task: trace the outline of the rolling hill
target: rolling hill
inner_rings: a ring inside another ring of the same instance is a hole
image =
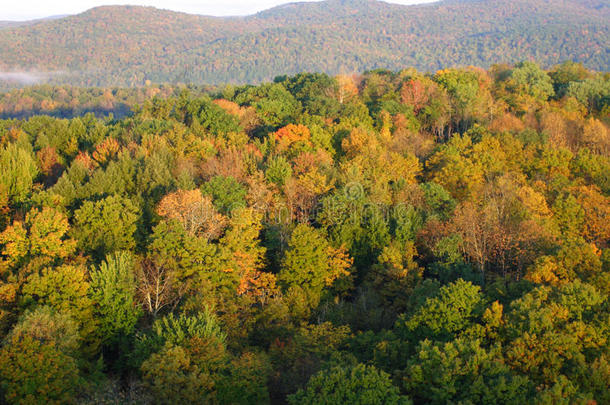
[[[14,27],[0,27],[0,72],[36,72],[47,81],[85,86],[137,86],[146,82],[241,83],[268,80],[279,74],[290,74],[302,71],[319,71],[334,74],[368,70],[381,67],[398,70],[410,66],[423,70],[435,70],[446,66],[476,65],[484,67],[502,61],[509,63],[531,58],[547,66],[569,59],[581,62],[591,69],[610,70],[610,8],[605,0],[450,0],[415,6],[402,6],[371,0],[328,0],[316,3],[291,3],[247,17],[220,18],[192,15],[147,7],[125,6],[108,6],[95,8],[81,14]]]

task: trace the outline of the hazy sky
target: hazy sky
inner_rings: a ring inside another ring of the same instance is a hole
[[[100,5],[121,4],[144,5],[196,14],[213,15],[247,15],[278,5],[295,1],[293,0],[16,0],[0,0],[0,20],[25,20],[56,15],[75,14]],[[435,0],[387,0],[387,2],[399,4],[413,4],[431,2]],[[317,0],[304,0],[308,2]]]

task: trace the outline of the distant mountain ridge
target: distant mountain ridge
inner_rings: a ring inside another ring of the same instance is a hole
[[[140,86],[146,82],[241,83],[269,80],[277,75],[309,71],[319,71],[334,74],[385,68],[396,70],[409,67],[432,71],[447,66],[476,65],[486,67],[493,63],[533,59],[547,66],[569,59],[581,62],[591,69],[610,70],[610,6],[602,0],[452,0],[409,6],[398,5],[371,0],[329,0],[321,2],[293,3],[277,7],[246,17],[208,17],[138,6],[107,6],[91,9],[81,14],[14,27],[5,27],[0,30],[0,72],[62,72],[45,76],[51,82],[90,86]]]
[[[70,16],[67,14],[62,15],[58,15],[50,16],[38,19],[27,20],[21,21],[0,21],[0,29],[8,27],[15,27],[35,24],[42,21],[46,21],[64,18]]]

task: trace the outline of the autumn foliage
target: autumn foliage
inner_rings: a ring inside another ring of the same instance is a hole
[[[430,73],[382,70],[332,77],[318,72],[279,77],[272,83],[211,89],[153,86],[137,90],[33,88],[21,95],[51,94],[57,105],[74,102],[72,113],[98,97],[109,107],[135,93],[145,98],[127,114],[110,118],[84,114],[68,120],[37,115],[0,122],[0,403],[283,404],[467,404],[607,404],[609,397],[610,231],[609,76],[569,62],[546,70],[530,61],[508,66],[452,68]]]

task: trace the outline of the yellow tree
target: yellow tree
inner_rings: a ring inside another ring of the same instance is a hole
[[[390,182],[412,184],[416,183],[416,178],[421,171],[421,164],[415,155],[411,153],[401,154],[393,151],[388,143],[381,134],[375,134],[356,127],[342,142],[342,148],[345,154],[344,158],[340,165],[341,173],[346,183],[358,183],[367,190],[370,198],[375,202],[390,202],[391,198],[389,190]]]
[[[606,126],[600,121],[596,119],[589,119],[584,126],[581,140],[581,144],[587,147],[596,153],[607,156],[610,152],[610,132]]]
[[[443,147],[430,158],[427,165],[429,169],[429,176],[432,181],[443,186],[446,189],[451,192],[453,196],[459,200],[468,199],[479,193],[484,183],[484,170],[480,163],[472,158],[472,139],[467,135],[453,137],[447,145]]]
[[[40,210],[35,208],[27,214],[24,222],[16,221],[0,234],[0,246],[2,246],[2,258],[0,262],[0,268],[5,270],[24,265],[31,261],[38,266],[55,263],[67,258],[75,252],[76,246],[76,241],[67,237],[69,226],[67,217],[62,213],[50,207],[45,207]]]
[[[278,143],[278,150],[283,151],[295,146],[311,146],[311,136],[309,128],[300,124],[296,125],[290,124],[279,129],[274,135],[275,138]]]
[[[339,103],[343,104],[351,100],[358,95],[358,89],[355,81],[354,76],[344,75],[339,75],[335,78],[338,84],[336,93],[336,97]]]
[[[83,348],[87,354],[91,355],[95,353],[100,343],[97,327],[97,321],[94,316],[94,304],[89,294],[89,288],[90,282],[87,269],[83,266],[71,266],[66,265],[53,268],[45,268],[39,273],[35,273],[29,276],[22,287],[21,305],[26,308],[42,305],[47,305],[57,311],[70,314],[80,326],[80,335],[85,339]]]
[[[80,387],[84,382],[80,375],[76,353],[79,337],[75,323],[65,314],[55,313],[47,307],[42,307],[33,312],[27,313],[9,334],[0,349],[0,386],[2,386],[3,403],[24,404],[67,404],[74,403]]]
[[[404,312],[408,298],[417,282],[421,278],[423,271],[419,266],[415,260],[417,253],[414,242],[408,241],[403,244],[396,241],[383,248],[378,258],[378,263],[373,266],[369,276],[375,289],[380,295],[384,301],[384,305],[396,309],[397,313]]]
[[[120,145],[116,139],[109,137],[96,146],[96,148],[92,155],[93,160],[99,165],[104,166],[112,159],[117,156],[120,149]]]
[[[217,212],[209,196],[204,196],[198,188],[193,190],[179,190],[165,196],[160,202],[157,208],[157,214],[167,219],[179,221],[189,236],[197,236],[202,237],[207,240],[216,239],[221,235],[227,224],[227,218]]]
[[[604,195],[597,186],[581,186],[576,190],[578,201],[584,212],[584,218],[583,235],[587,241],[594,243],[601,249],[606,248],[610,245],[610,197]]]

